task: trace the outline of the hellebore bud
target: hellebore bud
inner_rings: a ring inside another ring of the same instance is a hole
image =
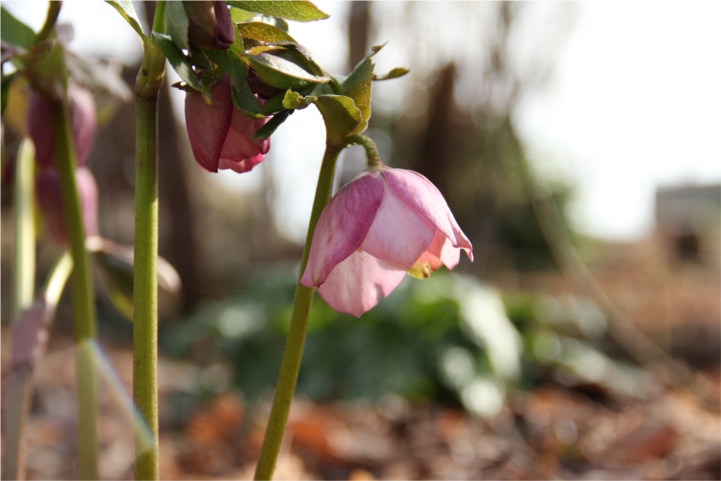
[[[216,172],[220,169],[230,169],[240,173],[249,171],[263,160],[270,147],[270,139],[254,139],[253,134],[266,123],[269,119],[252,119],[245,116],[241,111],[234,108],[229,78],[226,76],[212,88],[211,93],[215,105],[208,105],[201,93],[194,91],[187,91],[185,101],[185,114],[188,134],[195,159],[202,167],[211,172]]]
[[[58,244],[65,245],[68,243],[63,206],[60,177],[58,172],[54,169],[42,169],[36,180],[36,194],[39,206],[49,231]],[[85,167],[81,167],[75,170],[76,180],[82,208],[83,221],[86,237],[98,235],[98,188],[91,171]]]
[[[318,287],[318,292],[333,309],[358,317],[374,306],[397,287],[407,272],[416,277],[427,277],[442,265],[452,269],[459,263],[461,249],[473,260],[471,243],[461,230],[438,189],[422,175],[412,171],[384,167],[364,172],[341,189],[330,201],[320,216],[313,238],[307,266],[300,282],[307,287]]]
[[[92,94],[86,89],[74,83],[69,83],[67,93],[68,108],[71,123],[77,161],[77,165],[81,166],[86,164],[92,149],[96,131],[96,111],[95,104]],[[31,97],[28,118],[28,128],[29,134],[35,146],[37,163],[43,167],[56,167],[55,150],[56,146],[52,115],[52,104],[41,94],[33,92]]]
[[[235,31],[230,13],[225,1],[184,1],[183,5],[188,18],[188,40],[193,44],[201,48],[220,49],[227,49],[233,44],[235,37]]]

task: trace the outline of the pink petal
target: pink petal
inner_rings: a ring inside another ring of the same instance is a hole
[[[373,256],[401,267],[405,270],[409,269],[429,247],[433,240],[436,232],[434,227],[408,205],[399,198],[392,189],[386,187],[385,195],[361,248]]]
[[[236,162],[239,162],[268,152],[270,145],[270,139],[254,139],[253,136],[257,130],[261,128],[269,119],[251,119],[247,117],[240,111],[232,108],[232,113],[230,127],[225,141],[220,154],[220,158]]]
[[[471,243],[459,227],[440,191],[427,179],[419,173],[401,169],[388,169],[382,173],[390,187],[398,196],[446,237],[450,240],[453,246],[464,249],[469,258],[473,260]]]
[[[74,83],[70,83],[67,92],[70,113],[73,130],[77,161],[77,165],[81,166],[86,164],[92,149],[97,127],[95,102],[92,94],[86,89]]]
[[[228,133],[234,108],[231,95],[230,82],[226,76],[210,91],[215,105],[208,105],[200,92],[188,91],[185,98],[185,115],[188,134],[195,159],[202,167],[211,172],[217,172],[220,155]]]
[[[237,162],[232,161],[225,159],[221,159],[219,163],[219,169],[229,169],[234,171],[238,173],[244,173],[249,171],[264,160],[265,156],[264,154],[258,154],[257,156]]]
[[[318,292],[329,305],[338,311],[350,314],[358,317],[376,305],[382,297],[386,297],[398,286],[405,274],[405,270],[382,260],[378,259],[363,251],[356,251],[335,267],[326,280],[319,288]]]
[[[317,224],[310,251],[308,264],[301,280],[302,284],[308,287],[317,287],[323,284],[336,266],[358,249],[364,240],[382,202],[384,194],[383,180],[372,174],[363,173],[341,189],[330,201],[322,213]]]
[[[80,167],[75,171],[76,180],[81,201],[83,216],[83,220],[86,237],[99,234],[98,223],[98,207],[99,197],[97,184],[91,171],[86,167]]]

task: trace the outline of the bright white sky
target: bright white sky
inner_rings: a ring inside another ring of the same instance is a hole
[[[577,195],[571,211],[577,227],[587,233],[613,239],[635,239],[653,230],[653,192],[658,185],[721,182],[721,64],[718,60],[721,46],[721,2],[586,2],[575,4],[579,15],[558,58],[558,63],[546,89],[519,107],[515,119],[531,158],[541,172],[566,178],[575,184]],[[298,178],[315,178],[324,146],[321,118],[311,107],[292,116],[273,138],[272,156],[262,167],[269,167],[279,184],[281,211],[279,215],[288,235],[303,240],[314,189],[313,182],[298,182]],[[130,61],[141,52],[138,39],[111,7],[98,1],[66,0],[60,19],[73,23],[76,32],[75,49]],[[309,25],[291,24],[292,34],[308,47],[329,71],[343,72],[346,53],[344,25],[349,3],[318,0],[317,5],[332,15],[331,19]],[[5,6],[36,29],[41,25],[46,1],[3,2]],[[257,170],[246,175],[222,174],[218,178],[239,188],[255,188],[263,174]],[[388,70],[398,64],[392,42],[376,57],[381,70]],[[379,91],[390,84],[378,84]]]

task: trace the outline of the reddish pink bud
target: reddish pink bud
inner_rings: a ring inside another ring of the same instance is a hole
[[[263,160],[270,147],[270,139],[254,139],[253,134],[266,123],[269,119],[250,119],[233,106],[230,82],[226,76],[210,90],[215,105],[208,105],[200,92],[190,91],[186,92],[185,113],[188,134],[195,159],[202,167],[211,172],[216,172],[220,169],[230,169],[240,173],[249,171]]]
[[[330,201],[320,216],[313,239],[308,263],[300,283],[308,287],[317,287],[321,296],[336,310],[358,316],[370,309],[396,288],[407,272],[419,277],[427,277],[443,264],[452,269],[458,264],[462,249],[472,261],[472,245],[457,224],[442,195],[434,185],[420,174],[406,170],[384,168],[373,172],[365,172],[342,188]]]
[[[43,169],[36,179],[36,195],[40,209],[43,214],[48,231],[59,244],[67,245],[67,237],[59,173],[54,169]],[[82,209],[84,227],[86,236],[98,235],[98,188],[91,171],[85,167],[79,167],[75,173]]]
[[[88,90],[74,83],[70,83],[67,90],[68,105],[73,134],[77,163],[79,167],[86,164],[92,149],[96,131],[96,112],[94,98]],[[37,162],[43,167],[56,166],[55,153],[55,141],[52,118],[52,106],[46,98],[37,92],[32,93],[28,118],[28,126],[29,134],[35,145]]]
[[[230,11],[227,6],[225,1],[196,1],[184,1],[183,5],[187,15],[189,24],[188,29],[188,37],[191,43],[199,47],[214,49],[227,49],[233,44],[235,37],[235,28],[233,24]]]

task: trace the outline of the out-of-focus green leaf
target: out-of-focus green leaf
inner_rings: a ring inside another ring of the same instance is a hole
[[[285,111],[275,115],[260,129],[254,134],[254,139],[266,139],[270,137],[275,131],[288,117],[293,111]]]
[[[165,12],[165,16],[167,32],[179,48],[189,49],[188,34],[188,29],[189,21],[184,7],[182,1],[171,1],[166,3]]]
[[[262,0],[234,0],[226,2],[231,6],[248,11],[295,21],[304,22],[325,19],[330,16],[323,12],[315,6],[312,2],[304,0],[290,0],[284,1]]]
[[[115,8],[126,21],[138,34],[141,38],[142,42],[146,42],[149,38],[144,33],[138,17],[131,0],[106,0],[106,3],[108,3]]]
[[[26,49],[33,43],[36,34],[31,28],[19,20],[3,7],[0,7],[0,38],[6,43],[22,47]]]
[[[85,57],[77,55],[70,51],[66,51],[66,64],[72,78],[76,80],[83,85],[94,90],[102,90],[115,97],[127,102],[132,99],[132,93],[130,89],[123,79],[119,71],[109,64],[96,61],[90,60]]]
[[[28,76],[33,79],[34,86],[47,95],[58,97],[66,91],[68,75],[65,58],[65,51],[60,41],[54,40],[48,53],[42,57],[39,61],[33,63],[27,67]]]
[[[256,13],[240,9],[236,7],[230,8],[231,14],[231,18],[234,23],[239,23],[244,22],[256,16]]]
[[[361,111],[356,106],[353,100],[349,97],[337,95],[325,95],[317,97],[315,103],[323,116],[326,127],[328,142],[336,146],[342,146],[347,136],[355,132],[363,120]]]
[[[120,313],[132,322],[133,317],[133,293],[134,279],[133,250],[132,246],[118,244],[108,240],[97,237],[87,238],[86,244],[87,248],[93,255],[95,263],[100,269],[101,277],[111,300]],[[163,258],[159,256],[157,267],[158,285],[162,290],[172,294],[177,294],[180,289],[180,278],[173,266]]]
[[[154,36],[172,66],[184,82],[196,90],[203,91],[204,87],[197,74],[193,71],[190,59],[186,56],[182,52],[173,41],[170,36],[154,32]]]
[[[399,78],[409,73],[408,69],[400,67],[396,67],[384,75],[374,75],[373,80],[377,81],[388,80],[392,79]]]
[[[282,30],[270,24],[262,22],[248,22],[237,25],[243,37],[252,39],[270,44],[281,42],[296,42],[294,38]]]

